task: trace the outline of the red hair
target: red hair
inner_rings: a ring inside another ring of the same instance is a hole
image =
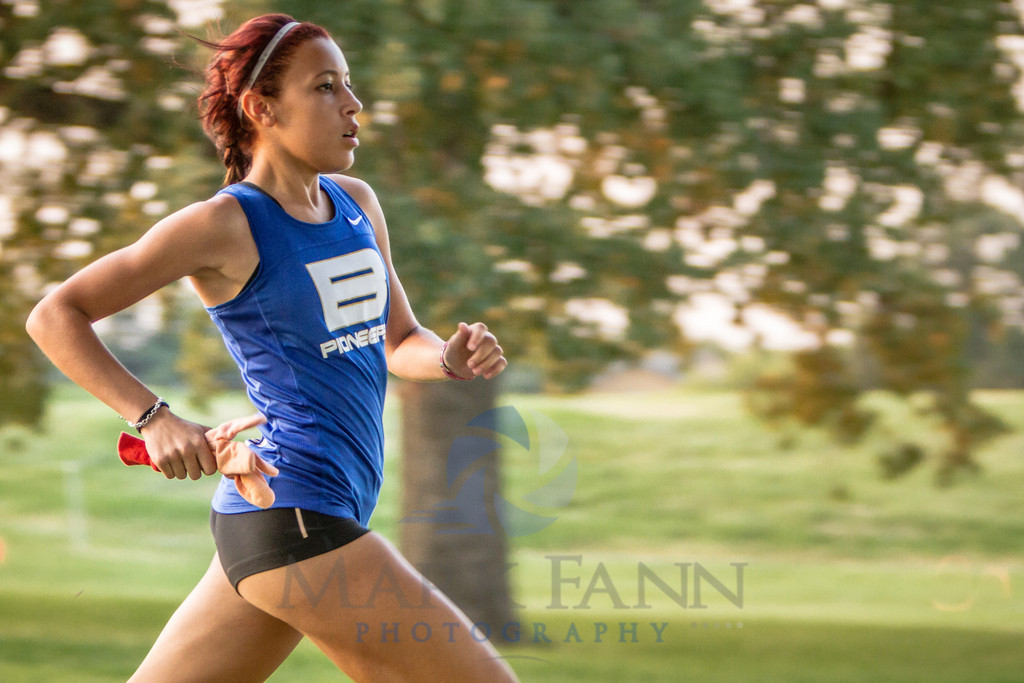
[[[216,51],[205,70],[205,88],[198,98],[198,106],[204,132],[214,144],[227,170],[225,184],[237,183],[248,174],[252,163],[253,128],[248,119],[237,112],[239,99],[256,64],[265,48],[282,26],[295,20],[284,14],[267,14],[249,20],[220,42],[198,41]],[[276,97],[280,91],[280,78],[296,48],[302,43],[313,38],[329,38],[328,32],[318,25],[303,22],[288,32],[274,50],[260,72],[251,89],[270,97]]]

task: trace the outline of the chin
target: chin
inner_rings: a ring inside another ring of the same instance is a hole
[[[336,161],[326,169],[321,172],[323,173],[340,173],[349,170],[354,165],[355,159],[354,155],[350,154],[343,159]]]

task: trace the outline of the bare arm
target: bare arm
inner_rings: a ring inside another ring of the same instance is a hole
[[[382,209],[373,191],[365,182],[346,176],[332,176],[360,205],[374,226],[377,243],[387,267],[390,291],[390,307],[385,344],[389,371],[404,379],[419,381],[443,380],[447,378],[440,366],[440,355],[444,340],[432,331],[420,325],[416,318],[393,265],[387,228]],[[480,376],[490,379],[501,373],[508,365],[496,338],[482,322],[469,325],[461,322],[456,332],[449,338],[445,356],[446,365],[459,376],[468,379]]]
[[[130,306],[166,285],[188,275],[206,283],[208,292],[230,286],[223,274],[225,267],[224,230],[214,229],[216,218],[224,222],[225,201],[193,204],[159,222],[136,243],[98,259],[62,284],[40,301],[29,316],[26,327],[31,337],[56,366],[71,379],[121,415],[135,421],[155,404],[157,396],[126,369],[101,343],[91,324]],[[201,473],[211,474],[216,471],[216,464],[206,444],[203,428],[161,409],[143,432],[154,461],[167,477],[198,479]]]

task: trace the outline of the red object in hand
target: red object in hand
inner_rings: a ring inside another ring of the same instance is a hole
[[[130,466],[135,465],[149,465],[156,471],[160,471],[158,467],[152,463],[143,439],[121,432],[117,445],[117,449],[120,460],[126,465]]]
[[[242,443],[229,440],[245,426],[244,421],[238,421],[238,426],[234,423],[226,423],[206,434],[208,444],[216,459],[219,471],[234,480],[236,487],[244,499],[260,508],[268,508],[274,503],[275,495],[263,475],[277,476],[278,470],[263,460]],[[144,440],[122,432],[119,437],[117,447],[120,460],[126,465],[147,465],[156,471],[161,471],[152,461],[146,448]]]

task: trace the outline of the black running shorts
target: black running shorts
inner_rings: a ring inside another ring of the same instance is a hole
[[[229,580],[236,590],[242,579],[257,573],[288,565],[325,553],[350,543],[370,531],[353,519],[337,517],[298,508],[271,508],[264,510],[234,514],[224,514],[211,510],[210,523],[220,561]]]

